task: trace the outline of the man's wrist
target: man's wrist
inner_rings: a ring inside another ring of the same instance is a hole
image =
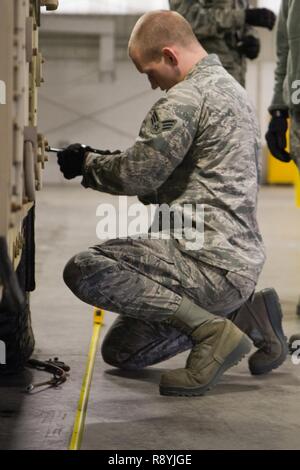
[[[86,163],[87,159],[91,152],[92,151],[88,150],[84,153],[83,157],[82,166],[82,175],[83,175],[86,169]]]
[[[234,13],[235,13],[235,26],[239,28],[243,28],[245,26],[246,22],[246,15],[245,10],[241,9],[236,9]]]

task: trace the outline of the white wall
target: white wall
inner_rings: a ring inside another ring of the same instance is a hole
[[[272,10],[276,13],[278,13],[280,8],[281,2],[281,0],[259,0],[258,2],[258,6],[260,7],[264,7],[268,8]]]
[[[168,9],[169,5],[168,0],[78,0],[74,1],[68,0],[60,0],[60,4],[58,12],[64,14],[74,13],[87,14],[95,13],[108,14],[121,14],[136,13],[159,9]]]
[[[160,94],[151,90],[144,76],[139,75],[128,61],[121,61],[116,64],[116,80],[104,83],[99,82],[98,76],[97,63],[58,60],[48,62],[45,68],[45,76],[47,76],[47,84],[41,89],[40,100],[39,129],[47,136],[50,145],[54,147],[60,147],[76,142],[84,143],[102,149],[124,149],[133,144],[146,112],[157,99]],[[51,161],[47,165],[44,180],[50,182],[63,181],[58,172],[55,154],[50,154]]]

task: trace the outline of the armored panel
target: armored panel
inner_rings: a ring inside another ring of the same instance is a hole
[[[0,140],[1,144],[0,151],[0,237],[6,241],[8,254],[15,270],[20,261],[23,248],[26,242],[25,237],[23,223],[34,204],[36,190],[40,190],[42,186],[42,170],[47,159],[45,152],[45,138],[37,131],[38,95],[37,91],[43,80],[43,58],[39,46],[40,8],[45,5],[48,10],[55,10],[58,6],[58,0],[0,0]]]

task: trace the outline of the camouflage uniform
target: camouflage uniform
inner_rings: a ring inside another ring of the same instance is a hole
[[[194,32],[201,44],[208,53],[217,53],[224,67],[242,86],[245,86],[246,66],[246,58],[238,50],[237,45],[245,34],[257,35],[252,28],[245,24],[245,11],[249,5],[248,0],[169,0],[171,10],[178,11],[191,25]]]
[[[186,238],[176,239],[176,233],[168,240],[119,239],[107,241],[73,257],[65,268],[64,277],[67,284],[78,297],[89,304],[122,314],[106,337],[103,348],[103,357],[111,364],[138,367],[157,362],[191,346],[190,340],[162,322],[178,309],[184,294],[200,306],[213,313],[225,315],[240,307],[253,291],[265,259],[264,249],[256,218],[260,145],[256,116],[244,90],[224,69],[216,55],[210,55],[198,63],[182,82],[173,87],[152,108],[142,124],[139,136],[132,147],[118,154],[100,156],[90,152],[86,158],[83,173],[83,186],[118,195],[136,195],[145,203],[177,205],[180,209],[186,204],[202,204],[204,208],[204,246],[200,249],[191,249]]]
[[[275,73],[275,83],[273,100],[269,110],[289,110],[291,118],[291,153],[292,157],[300,170],[300,103],[293,102],[292,97],[294,92],[293,85],[295,81],[300,80],[300,38],[299,33],[300,11],[300,2],[295,0],[283,0],[278,20],[277,39],[277,65]],[[299,92],[295,96],[299,99]],[[297,88],[299,91],[299,84]]]

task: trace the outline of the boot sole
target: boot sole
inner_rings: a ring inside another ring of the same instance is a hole
[[[282,320],[283,316],[279,299],[275,290],[271,289],[264,289],[263,292],[263,299],[265,304],[268,317],[271,324],[274,332],[280,343],[282,347],[282,353],[277,359],[265,366],[254,366],[249,363],[249,369],[252,375],[261,375],[266,374],[279,367],[285,361],[288,354],[288,346],[287,339],[284,334],[282,327]],[[278,314],[271,316],[268,307],[270,307],[270,311],[274,311],[278,312]]]
[[[195,396],[200,396],[204,395],[207,391],[213,388],[217,383],[224,372],[228,369],[237,364],[250,352],[252,344],[246,335],[243,336],[238,345],[227,357],[223,363],[219,368],[213,378],[205,385],[200,387],[190,388],[166,387],[160,386],[160,394],[166,396],[184,396],[188,397]]]

